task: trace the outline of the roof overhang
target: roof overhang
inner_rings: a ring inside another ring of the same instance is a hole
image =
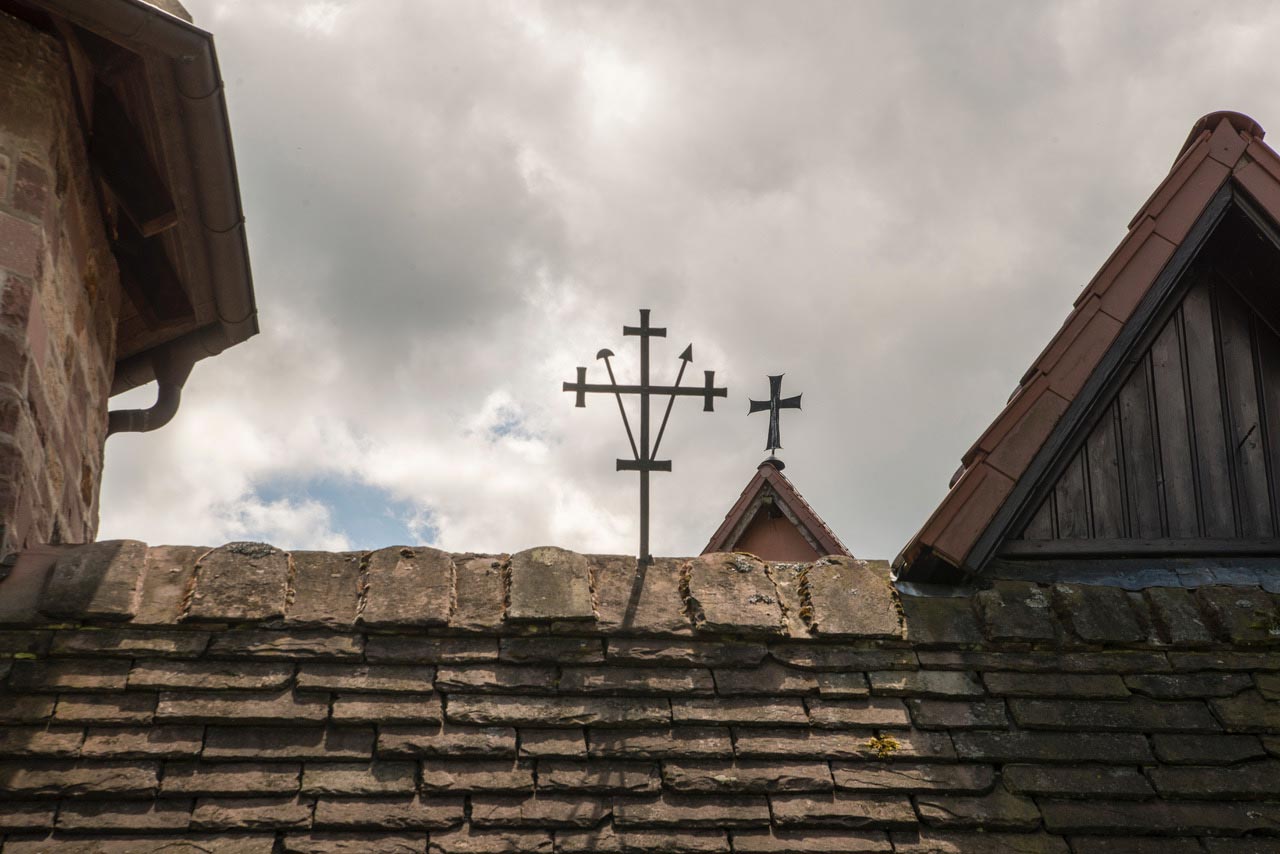
[[[95,173],[117,198],[120,226],[111,239],[127,298],[120,313],[113,395],[154,380],[157,356],[188,365],[243,341],[259,332],[241,201],[223,87],[212,36],[184,19],[140,0],[9,0],[3,4],[45,13],[50,31],[66,44],[90,144],[90,159]],[[117,133],[116,150],[103,153],[101,137]]]

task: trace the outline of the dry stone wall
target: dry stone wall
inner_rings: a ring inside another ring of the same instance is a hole
[[[244,542],[212,549],[117,543],[26,552],[0,587],[0,854],[192,851],[246,854],[361,852],[987,852],[1256,854],[1280,850],[1280,598],[1260,587],[1126,590],[1002,581],[964,596],[905,596],[891,588],[885,565],[842,558],[791,566],[720,554],[637,567],[634,560],[538,549],[509,556],[457,555],[416,547],[347,554],[294,552]]]

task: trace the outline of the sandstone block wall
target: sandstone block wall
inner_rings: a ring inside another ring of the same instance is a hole
[[[115,335],[121,297],[116,266],[108,248],[101,207],[89,170],[84,134],[76,109],[71,78],[60,42],[24,22],[0,12],[0,558],[34,543],[87,542],[95,536],[108,398],[115,358]]]

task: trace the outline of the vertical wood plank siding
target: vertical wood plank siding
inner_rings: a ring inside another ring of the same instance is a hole
[[[1182,301],[1131,372],[1016,540],[1045,543],[1047,554],[1053,541],[1099,540],[1114,543],[1159,540],[1259,540],[1278,537],[1277,486],[1280,482],[1280,339],[1226,281],[1202,267]]]

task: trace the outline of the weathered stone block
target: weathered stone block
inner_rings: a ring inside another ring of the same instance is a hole
[[[516,754],[516,731],[509,727],[460,727],[447,723],[436,726],[409,726],[379,725],[378,730],[377,752],[379,756],[397,757],[402,756],[480,757],[512,756]]]
[[[1088,643],[1135,643],[1146,639],[1146,632],[1136,617],[1127,594],[1124,590],[1115,587],[1057,584],[1052,587],[1052,595],[1060,616],[1080,639]]]
[[[293,678],[293,664],[261,662],[177,661],[140,661],[134,664],[128,675],[128,684],[131,689],[158,689],[223,690],[227,689],[258,690],[285,688]]]
[[[519,750],[521,757],[562,757],[585,758],[587,754],[586,734],[584,729],[542,729],[522,727],[518,732]],[[611,730],[597,730],[596,732],[609,733]]]
[[[708,554],[691,560],[685,567],[685,594],[693,614],[695,628],[700,631],[782,634],[782,616],[775,588],[767,573],[766,564],[752,557],[740,554]]]
[[[100,655],[130,657],[193,658],[203,653],[209,641],[209,633],[203,632],[121,629],[103,629],[78,631],[59,631],[54,635],[50,651],[54,655]]]
[[[611,638],[607,640],[606,659],[611,662],[646,665],[672,666],[741,667],[754,667],[761,665],[767,652],[765,645],[761,643],[726,641],[699,641],[647,640],[623,638]]]
[[[481,760],[453,761],[446,759],[426,759],[421,764],[421,791],[428,793],[466,792],[479,791],[532,791],[534,787],[532,764],[524,764],[510,760]]]
[[[650,830],[616,830],[608,825],[589,830],[563,830],[556,833],[557,850],[566,854],[623,854],[627,852],[645,852],[649,854],[707,854],[731,851],[725,831],[712,829]]]
[[[43,656],[48,653],[54,632],[46,630],[29,630],[25,631],[0,631],[0,656],[6,657],[14,655],[29,656]]]
[[[715,687],[710,670],[687,668],[648,668],[612,666],[608,667],[566,667],[561,670],[559,690],[564,693],[601,694],[637,694],[710,695],[715,693]]]
[[[669,730],[625,730],[609,731],[591,730],[588,735],[587,749],[592,758],[666,759],[680,757],[690,758],[703,757],[728,757],[733,755],[733,745],[728,727],[677,727]]]
[[[983,636],[969,596],[923,596],[901,595],[899,601],[903,614],[903,625],[906,639],[916,647],[980,645],[983,641]]]
[[[197,829],[281,829],[310,827],[312,815],[312,802],[294,797],[264,797],[260,798],[203,798],[197,801],[191,816],[191,827]]]
[[[1041,833],[996,833],[945,831],[922,828],[917,832],[893,832],[889,834],[895,854],[1069,854],[1067,843],[1059,837]]]
[[[502,568],[505,557],[481,556],[465,558],[460,556],[455,561],[455,609],[449,620],[449,625],[457,629],[473,631],[491,631],[502,625],[504,614],[505,583]]]
[[[953,733],[952,739],[959,758],[1001,763],[1008,762],[1046,762],[1069,763],[1092,762],[1115,764],[1137,764],[1154,762],[1146,737],[1136,733],[1105,733],[999,732],[965,731]]]
[[[88,838],[60,836],[56,838],[18,840],[11,837],[6,843],[5,854],[171,854],[188,851],[215,854],[270,854],[274,851],[275,839],[273,834],[250,834],[238,833],[222,835],[186,832],[177,834],[155,835],[144,837],[126,835],[94,836]]]
[[[1135,693],[1158,699],[1185,699],[1203,697],[1223,697],[1232,696],[1251,687],[1254,680],[1246,673],[1210,673],[1165,675],[1157,674],[1124,676],[1125,685]]]
[[[1010,713],[1021,727],[1032,729],[1052,729],[1098,731],[1130,730],[1151,732],[1170,731],[1220,730],[1220,726],[1203,703],[1196,701],[1157,701],[1135,697],[1125,701],[1090,701],[1013,699],[1009,701]]]
[[[1280,730],[1280,702],[1267,701],[1258,691],[1248,691],[1228,699],[1214,699],[1209,701],[1215,714],[1227,730],[1237,732],[1272,732]]]
[[[153,720],[158,697],[153,693],[140,693],[95,695],[87,694],[60,694],[54,715],[55,721],[61,723],[100,724],[146,724]]]
[[[210,549],[203,547],[175,546],[162,546],[148,548],[141,577],[136,613],[132,621],[134,625],[173,625],[181,620],[196,569],[196,562]]]
[[[71,728],[36,726],[9,726],[0,729],[0,756],[26,756],[52,758],[57,757],[73,757],[78,754],[85,732],[78,727]]]
[[[290,554],[289,558],[292,564],[291,587],[291,598],[286,607],[286,621],[293,624],[323,626],[337,628],[350,627],[356,619],[360,590],[360,554],[348,552],[336,553],[312,551],[298,551]],[[412,595],[407,588],[403,595]]]
[[[982,697],[985,693],[980,683],[969,673],[950,671],[891,671],[868,673],[872,693],[891,696],[936,697],[945,698]]]
[[[210,645],[209,654],[218,656],[251,657],[266,659],[295,660],[308,658],[349,660],[360,658],[364,650],[363,638],[359,635],[340,634],[331,632],[303,631],[250,630],[246,631],[232,631],[215,634]]]
[[[64,760],[8,760],[0,763],[0,790],[9,794],[28,797],[150,797],[158,788],[158,763],[143,761],[79,762]]]
[[[165,795],[244,795],[293,793],[298,791],[300,768],[299,763],[224,763],[174,762],[165,763],[162,790]]]
[[[416,766],[413,762],[331,763],[309,761],[304,766],[301,783],[301,790],[304,795],[348,795],[357,796],[391,794],[412,794],[415,790]]]
[[[613,812],[615,829],[639,827],[702,828],[712,827],[725,828],[767,826],[770,820],[769,805],[764,797],[693,796],[676,794],[664,794],[656,797],[620,797],[615,799]]]
[[[421,831],[415,832],[411,831],[402,833],[358,832],[323,832],[304,834],[287,834],[284,838],[282,851],[286,854],[423,854],[426,845],[427,833]]]
[[[556,668],[549,666],[493,665],[441,668],[435,682],[437,689],[449,693],[550,693],[555,689],[557,678]]]
[[[671,719],[678,724],[731,724],[754,725],[766,724],[803,726],[809,723],[802,699],[796,697],[780,698],[737,698],[671,699]]]
[[[1124,801],[1055,800],[1047,799],[1040,802],[1046,828],[1053,833],[1124,833],[1145,834],[1158,827],[1163,834],[1180,835],[1239,835],[1254,831],[1273,832],[1280,819],[1280,805],[1251,803],[1143,801],[1132,802]]]
[[[817,695],[819,691],[818,673],[790,668],[773,661],[766,661],[755,667],[747,669],[719,669],[714,671],[716,693],[727,696],[738,695]],[[854,677],[861,680],[865,692],[865,678],[859,673]]]
[[[904,763],[834,762],[831,767],[836,788],[862,792],[900,792],[909,793],[933,791],[980,794],[990,791],[994,784],[995,775],[991,766],[966,764]]]
[[[1129,690],[1121,676],[1114,674],[1085,674],[999,672],[983,674],[982,679],[991,694],[1014,697],[1070,697],[1086,699],[1117,699],[1129,696]]]
[[[269,693],[234,691],[215,693],[168,691],[161,693],[155,715],[158,720],[176,721],[226,721],[241,724],[323,722],[328,716],[328,704],[325,699],[298,695],[287,689]]]
[[[1045,590],[1035,585],[1024,582],[996,581],[991,589],[978,592],[973,598],[987,636],[994,641],[1053,641],[1057,634],[1048,597]]]
[[[147,549],[144,543],[131,540],[99,542],[77,547],[60,554],[40,598],[38,610],[51,617],[77,619],[127,620],[136,615],[137,593]]]
[[[430,666],[404,665],[359,665],[344,663],[303,663],[298,667],[297,686],[300,691],[309,691],[400,693],[429,693],[437,670]]]
[[[370,635],[365,644],[365,658],[371,662],[402,662],[432,664],[454,664],[473,663],[498,660],[499,644],[497,638],[444,638]]]
[[[156,725],[148,727],[89,727],[79,754],[84,758],[146,758],[189,757],[199,754],[203,746],[204,727],[199,726]]]
[[[870,728],[910,728],[910,718],[903,702],[898,699],[874,697],[864,700],[811,700],[807,703],[811,725],[821,728],[847,728],[851,727]]]
[[[230,621],[263,621],[283,616],[289,575],[288,556],[283,552],[267,544],[237,542],[224,545],[203,555],[197,565],[195,585],[186,617],[195,620]]]
[[[666,788],[676,792],[697,793],[752,793],[815,792],[830,791],[833,787],[831,771],[826,762],[786,762],[744,759],[732,762],[683,760],[663,762],[662,781]]]
[[[531,725],[547,727],[667,725],[672,718],[667,700],[564,697],[524,697],[516,695],[451,695],[445,712],[450,722],[483,726],[504,725]]]
[[[838,645],[823,645],[804,643],[775,643],[768,646],[772,657],[788,665],[804,669],[823,671],[859,671],[914,670],[919,666],[915,652],[908,649],[861,649]]]
[[[550,854],[553,849],[551,833],[540,830],[499,829],[481,829],[468,826],[430,833],[429,854],[509,854],[514,851],[526,854]]]
[[[207,730],[202,758],[209,760],[253,759],[260,760],[317,759],[335,760],[372,758],[375,734],[372,727],[286,727],[209,726]]]
[[[437,694],[408,695],[340,694],[333,699],[332,716],[335,722],[346,724],[355,723],[439,723],[442,719],[441,699]]]
[[[530,798],[482,794],[471,797],[471,824],[477,827],[593,827],[609,816],[611,811],[608,801],[589,798],[548,794]]]
[[[359,618],[361,623],[375,627],[430,627],[447,625],[454,608],[454,563],[449,554],[433,548],[394,546],[372,552],[365,556],[365,579],[364,606]],[[496,607],[501,608],[500,596]]]
[[[191,818],[192,804],[191,800],[155,801],[79,801],[71,800],[61,806],[58,813],[57,828],[63,832],[106,831],[157,831],[186,829]]]
[[[1280,762],[1272,759],[1230,767],[1155,767],[1148,772],[1155,787],[1162,797],[1172,799],[1215,799],[1248,800],[1274,799],[1280,796]]]
[[[770,757],[775,756],[832,759],[892,761],[926,759],[954,760],[956,754],[947,734],[905,730],[879,735],[870,730],[852,731],[829,731],[802,729],[789,730],[754,728],[735,728],[735,753],[741,757]]]
[[[1004,702],[998,700],[973,702],[919,699],[907,699],[906,703],[915,725],[923,729],[1006,729],[1009,724]]]
[[[604,640],[585,638],[538,637],[508,637],[501,639],[500,656],[501,660],[519,663],[528,662],[554,663],[563,665],[600,663],[604,661]]]
[[[518,621],[594,620],[588,560],[582,555],[555,547],[540,547],[513,554],[509,561],[510,601],[506,615],[508,620]]]
[[[1231,764],[1265,756],[1266,752],[1258,737],[1250,735],[1221,735],[1199,734],[1191,735],[1169,734],[1153,734],[1152,741],[1156,755],[1163,763],[1204,765],[1219,764]]]
[[[1029,795],[1059,797],[1146,798],[1154,795],[1151,786],[1137,769],[1122,766],[1084,765],[1074,767],[1014,764],[1005,766],[1002,775],[1005,786],[1011,791]]]
[[[1280,645],[1280,608],[1267,592],[1255,587],[1212,586],[1198,588],[1196,595],[1211,626],[1236,645]]]
[[[70,660],[15,660],[9,679],[9,684],[14,690],[38,692],[66,690],[89,691],[123,691],[131,663],[126,660],[92,659],[74,659]]]
[[[949,829],[979,829],[991,831],[1034,830],[1040,826],[1040,814],[1033,800],[997,788],[991,794],[976,796],[925,793],[916,797],[916,805],[922,822],[930,826]]]
[[[917,819],[909,799],[905,796],[857,794],[839,791],[829,795],[780,795],[770,798],[774,822],[777,827],[799,826],[895,829],[916,827]]]
[[[597,627],[605,631],[622,631],[639,634],[686,635],[691,633],[691,625],[687,616],[681,589],[682,562],[658,557],[652,564],[638,566],[635,557],[611,556],[588,556],[595,583],[598,610]],[[690,660],[694,664],[709,664],[713,662]]]
[[[1150,608],[1152,620],[1160,640],[1173,646],[1194,646],[1210,644],[1213,637],[1196,604],[1194,596],[1190,591],[1180,588],[1148,588],[1142,592]]]
[[[391,829],[414,828],[443,828],[458,824],[464,819],[464,800],[460,797],[397,797],[355,798],[323,797],[316,801],[314,823],[316,828],[337,827],[367,827]]]
[[[657,765],[614,761],[606,762],[590,762],[555,760],[543,760],[538,763],[538,787],[540,791],[593,792],[609,792],[636,794],[659,790],[661,784]]]
[[[889,567],[882,562],[871,563],[851,557],[825,557],[808,565],[801,573],[801,590],[803,600],[808,607],[811,629],[816,634],[828,637],[898,637],[902,632],[895,595],[889,579]]]

